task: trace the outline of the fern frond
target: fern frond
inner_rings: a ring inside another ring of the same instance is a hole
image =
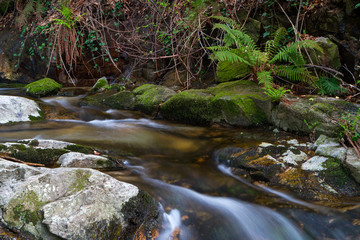
[[[252,49],[257,49],[255,42],[252,39],[252,38],[243,31],[230,28],[229,26],[224,24],[216,23],[215,25],[214,23],[213,29],[219,29],[224,31],[228,36],[224,37],[224,41],[224,42],[226,46],[230,46],[235,42],[236,47],[245,46],[249,47],[249,49],[254,50]],[[233,42],[230,42],[229,39],[232,39]],[[225,41],[226,39],[227,41],[226,43]]]
[[[281,44],[281,43],[285,38],[287,34],[287,30],[283,27],[278,28],[275,32],[274,31],[273,38],[275,46],[277,46]]]
[[[231,26],[232,27],[236,27],[238,25],[236,21],[230,18],[225,17],[221,16],[212,16],[211,18],[219,20]],[[241,29],[239,28],[238,28],[239,30]]]
[[[301,49],[303,48],[314,49],[320,52],[320,53],[324,53],[324,51],[322,47],[316,42],[312,40],[308,40],[310,39],[306,40],[300,41],[293,43],[296,47],[297,47]]]
[[[279,62],[285,62],[293,64],[297,66],[301,66],[305,64],[305,61],[302,55],[299,51],[299,49],[297,45],[293,43],[291,43],[286,46],[282,47],[279,48],[279,51],[269,62],[272,64],[278,61]]]
[[[272,87],[273,79],[272,75],[270,74],[273,74],[269,71],[262,71],[257,73],[257,77],[259,84],[263,84],[265,88],[269,88]]]
[[[244,63],[248,65],[250,65],[250,63],[244,58],[231,51],[216,51],[215,53],[214,51],[212,58],[215,60],[224,61],[228,61],[232,63],[237,63],[239,62]]]
[[[344,92],[346,92],[346,89],[343,89],[341,86],[341,82],[335,78],[330,78],[326,76],[321,76],[317,82],[316,84],[318,85],[320,89],[319,94],[330,95],[335,95]]]
[[[274,71],[275,75],[281,76],[286,78],[293,82],[306,82],[311,83],[312,79],[313,81],[313,77],[311,74],[306,68],[294,66],[289,66],[283,65],[275,68]]]
[[[225,46],[210,46],[212,47],[207,47],[208,50],[209,48],[209,50],[214,52],[217,51],[230,51],[231,49],[229,47]]]

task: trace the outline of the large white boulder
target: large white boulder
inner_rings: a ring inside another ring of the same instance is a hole
[[[11,96],[4,96],[0,95],[0,124],[3,124],[11,122],[17,122],[30,121],[37,118],[41,118],[41,110],[35,101],[23,97]]]

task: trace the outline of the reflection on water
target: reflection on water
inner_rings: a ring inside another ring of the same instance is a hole
[[[39,100],[53,111],[50,120],[12,125],[0,126],[0,141],[10,141],[29,138],[54,139],[89,145],[116,153],[128,153],[126,160],[127,170],[107,173],[120,180],[132,183],[147,191],[164,206],[163,219],[163,227],[158,239],[167,239],[175,235],[180,239],[287,239],[356,239],[360,233],[356,221],[360,213],[358,209],[359,204],[349,199],[341,205],[342,213],[335,208],[321,206],[292,197],[292,193],[282,192],[259,184],[254,185],[232,174],[226,167],[217,165],[217,160],[212,158],[214,151],[227,146],[250,147],[265,141],[271,143],[281,139],[289,139],[295,137],[284,133],[274,133],[265,129],[241,129],[217,127],[207,128],[150,120],[140,113],[107,109],[103,110],[79,106],[78,101],[82,96],[75,97],[58,97],[46,98]],[[63,115],[59,116],[60,108]]]

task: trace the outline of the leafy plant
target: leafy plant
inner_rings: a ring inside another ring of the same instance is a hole
[[[305,68],[306,62],[302,54],[301,49],[305,48],[317,50],[323,52],[322,48],[314,41],[308,40],[293,42],[283,46],[281,42],[285,39],[287,32],[285,28],[279,28],[273,35],[273,39],[266,42],[264,50],[261,50],[244,30],[239,27],[233,20],[222,17],[213,17],[225,22],[225,24],[220,23],[214,24],[214,29],[218,29],[224,31],[223,46],[213,46],[208,48],[213,52],[212,56],[212,60],[225,61],[233,64],[240,63],[247,65],[250,73],[256,79],[267,88],[271,88],[274,77],[284,77],[293,82],[306,82],[310,84],[314,84],[315,78],[310,71]]]
[[[55,20],[55,24],[59,24],[65,26],[70,29],[72,29],[75,25],[75,24],[82,16],[86,14],[86,13],[83,14],[79,16],[75,17],[73,12],[70,7],[67,6],[62,4],[61,9],[56,9],[62,14],[63,18],[64,19],[53,19],[54,22]]]
[[[269,96],[272,102],[276,102],[280,100],[286,92],[290,92],[290,90],[286,90],[282,87],[280,87],[277,89],[270,87],[266,88],[264,88],[265,90],[265,94]]]
[[[325,95],[335,95],[348,92],[347,91],[347,90],[341,87],[341,82],[337,79],[333,77],[321,76],[316,83],[320,90],[319,90],[318,94]]]
[[[340,127],[344,130],[341,133],[341,137],[344,138],[344,136],[353,147],[359,159],[360,157],[360,107],[357,111],[355,116],[351,115],[350,113],[344,114],[343,113],[339,122]]]

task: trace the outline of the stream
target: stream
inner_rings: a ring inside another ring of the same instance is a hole
[[[114,110],[105,110],[79,106],[79,101],[84,95],[70,97],[60,96],[44,98],[37,101],[48,110],[49,119],[32,123],[19,123],[15,125],[0,126],[0,141],[3,142],[29,138],[61,140],[91,146],[104,153],[111,153],[119,157],[127,168],[123,170],[105,172],[118,180],[131,183],[146,191],[161,203],[163,226],[157,238],[162,240],[171,239],[191,240],[200,239],[208,240],[229,239],[272,239],[276,240],[319,239],[360,239],[360,215],[358,198],[347,198],[340,202],[309,202],[298,198],[289,190],[266,186],[260,182],[253,184],[233,174],[226,166],[218,164],[216,157],[216,150],[229,146],[244,147],[254,146],[264,142],[273,143],[279,140],[288,140],[296,138],[300,142],[307,142],[306,138],[283,132],[275,132],[268,127],[251,129],[216,126],[202,127],[172,123],[161,120],[153,120],[139,112]],[[0,95],[21,95],[18,89],[2,89]]]

